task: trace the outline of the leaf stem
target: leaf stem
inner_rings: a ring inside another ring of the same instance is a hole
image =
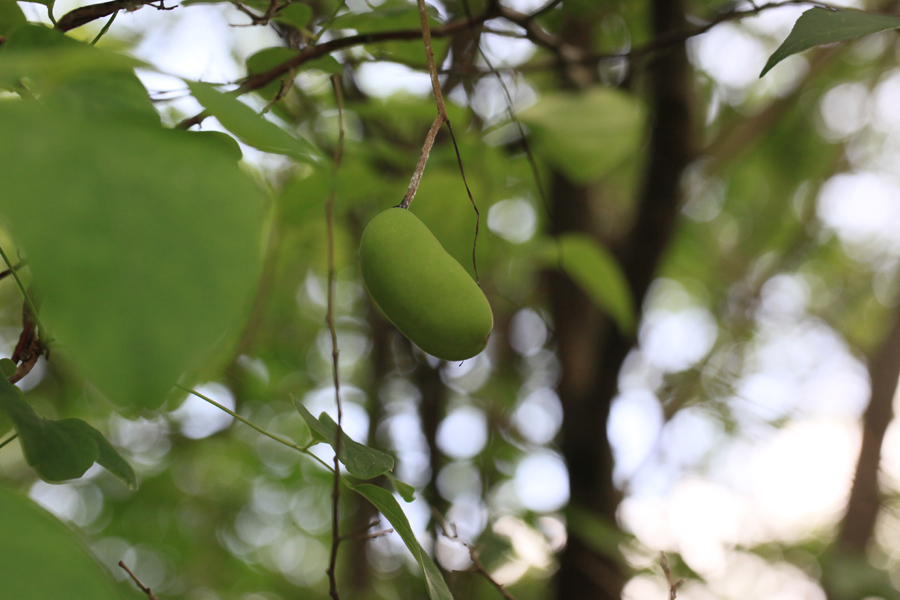
[[[45,327],[41,323],[37,309],[26,289],[16,269],[12,264],[2,247],[0,247],[0,256],[13,276],[37,324],[38,328],[38,337],[46,344],[45,336],[46,332]]]
[[[294,443],[266,430],[210,398],[196,391],[179,384],[174,384],[176,388],[198,397],[215,406],[253,429],[275,441],[296,450],[306,454],[312,455],[308,448],[302,447]]]
[[[91,41],[90,45],[95,45],[101,38],[101,37],[107,33],[117,16],[119,11],[116,10],[102,28],[95,38]]]

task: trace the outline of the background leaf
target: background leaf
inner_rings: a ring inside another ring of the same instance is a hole
[[[44,600],[62,598],[69,600],[116,600],[122,597],[116,593],[112,577],[97,561],[80,539],[59,520],[27,498],[16,493],[4,486],[0,486],[0,512],[3,516],[3,525],[0,529],[0,579],[3,597],[18,600]]]
[[[429,597],[433,600],[454,600],[438,568],[416,539],[408,520],[401,507],[392,494],[383,488],[370,484],[361,484],[353,487],[355,491],[367,498],[388,520],[411,552],[423,571]]]
[[[587,234],[569,233],[558,237],[553,243],[547,242],[543,258],[547,265],[558,265],[599,307],[612,317],[623,332],[630,332],[634,330],[636,319],[631,291],[621,267],[618,262],[607,249]]]
[[[536,105],[520,113],[520,120],[532,130],[534,151],[577,182],[587,183],[604,176],[637,151],[641,142],[643,109],[632,95],[609,87],[601,87],[577,94],[566,92],[551,92],[544,95]]]
[[[900,17],[853,10],[833,10],[816,7],[804,12],[798,19],[789,35],[782,44],[769,58],[760,75],[762,77],[777,64],[789,56],[811,48],[815,46],[853,39],[888,29],[900,27]]]

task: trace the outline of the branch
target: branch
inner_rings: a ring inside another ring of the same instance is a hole
[[[246,93],[263,87],[272,81],[306,63],[341,50],[361,45],[372,44],[386,41],[413,40],[423,37],[420,29],[400,30],[354,35],[328,41],[320,44],[309,46],[299,51],[297,55],[281,64],[267,71],[248,77],[237,89],[238,94]],[[468,27],[481,24],[485,21],[496,16],[494,12],[488,11],[473,19],[459,19],[431,31],[431,37],[445,37],[450,36]],[[200,113],[192,117],[184,120],[176,126],[180,129],[187,129],[202,122],[208,114]]]
[[[668,600],[676,600],[677,593],[677,589],[684,583],[684,579],[675,579],[672,575],[667,556],[664,552],[660,552],[660,563],[666,578],[669,590]]]
[[[118,566],[125,570],[135,583],[138,587],[142,591],[146,594],[149,600],[160,600],[151,590],[149,587],[144,586],[134,573],[129,569],[123,561],[119,561]]]
[[[438,522],[444,534],[447,538],[464,546],[468,551],[473,568],[475,572],[483,576],[491,585],[495,587],[505,600],[516,600],[514,596],[500,583],[493,578],[481,562],[475,549],[470,543],[462,539],[458,534],[455,524],[451,523],[448,524],[443,517],[434,507],[432,511],[433,518]]]
[[[135,11],[146,5],[153,5],[159,10],[171,10],[175,7],[165,7],[164,0],[111,0],[111,1],[80,7],[67,13],[56,22],[55,29],[65,32],[71,30],[91,22],[111,15],[120,10]]]

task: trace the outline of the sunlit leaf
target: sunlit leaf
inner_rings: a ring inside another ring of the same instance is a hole
[[[349,436],[342,433],[339,456],[341,461],[346,467],[350,474],[361,479],[370,479],[386,473],[393,469],[394,461],[391,456],[352,440]],[[309,427],[314,439],[327,443],[335,448],[337,444],[337,425],[329,415],[323,412],[317,420],[301,403],[294,399],[294,405]]]
[[[111,575],[99,563],[79,537],[55,517],[29,499],[16,493],[4,486],[0,486],[0,512],[3,516],[3,525],[0,529],[0,578],[3,598],[19,600],[43,600],[64,598],[68,600],[120,600]]]
[[[423,571],[428,594],[431,600],[453,600],[452,595],[437,566],[421,546],[417,540],[407,518],[399,504],[392,494],[383,488],[370,484],[361,484],[352,487],[355,491],[367,498],[387,519],[404,542]]]
[[[857,38],[881,31],[900,27],[900,16],[895,16],[852,10],[834,10],[816,7],[804,12],[798,19],[789,35],[782,44],[770,57],[759,76],[761,77],[787,57],[819,45],[833,43]]]
[[[94,462],[98,462],[132,489],[137,489],[136,477],[131,467],[99,431],[80,419],[67,419],[56,421],[40,417],[25,400],[20,390],[0,376],[0,407],[12,420],[21,443],[26,460],[45,481],[58,482],[80,478]]]
[[[606,175],[638,150],[642,139],[643,111],[638,101],[631,95],[616,89],[601,87],[580,93],[552,92],[544,94],[536,105],[522,112],[519,117],[532,131],[534,152],[577,182],[588,183]]]
[[[220,93],[211,85],[200,82],[188,82],[188,86],[196,99],[226,128],[247,144],[263,151],[286,155],[299,160],[307,161],[316,151],[310,143],[291,135],[286,131],[264,118],[232,95]]]
[[[114,119],[71,118],[65,107],[49,101],[45,106],[7,102],[0,109],[0,127],[5,141],[0,147],[0,164],[5,165],[0,210],[28,262],[41,304],[41,318],[58,342],[57,356],[69,359],[106,395],[121,406],[158,407],[173,384],[182,374],[204,366],[237,334],[257,278],[264,204],[260,191],[229,156],[186,133]]]

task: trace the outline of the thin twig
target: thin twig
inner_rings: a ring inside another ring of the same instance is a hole
[[[327,308],[326,321],[330,332],[332,344],[332,365],[337,411],[337,426],[334,450],[334,481],[332,495],[332,545],[328,572],[330,597],[334,600],[339,600],[336,576],[336,566],[338,550],[341,539],[339,529],[340,469],[339,458],[342,440],[342,409],[340,393],[339,368],[339,348],[334,316],[335,263],[334,254],[334,207],[337,184],[337,176],[343,154],[344,128],[343,123],[343,102],[340,75],[334,73],[331,78],[338,112],[339,137],[336,148],[332,172],[332,188],[325,206],[326,214],[328,273]]]
[[[677,590],[685,581],[682,579],[675,580],[671,572],[667,556],[664,552],[660,552],[660,563],[666,577],[667,583],[669,587],[669,593],[668,600],[676,600]]]
[[[2,247],[0,247],[0,257],[7,266],[7,270],[11,272],[26,302],[37,325],[39,338],[46,339],[47,331],[42,324],[39,318],[36,306],[27,291],[17,271],[17,267],[13,267],[11,262]]]
[[[462,545],[467,549],[472,565],[473,570],[487,579],[489,583],[495,587],[505,600],[516,600],[516,598],[500,583],[493,578],[481,562],[475,549],[470,543],[460,538],[456,526],[452,523],[448,524],[440,513],[436,509],[432,509],[432,513],[435,520],[440,526],[445,537]]]
[[[422,34],[419,29],[406,29],[349,36],[332,40],[303,48],[294,57],[267,71],[249,77],[234,91],[238,95],[259,89],[293,69],[312,60],[352,47],[388,41],[420,39]],[[493,12],[488,11],[475,19],[473,24],[466,19],[458,19],[432,31],[432,37],[447,37],[474,24],[480,24],[497,15]],[[202,122],[209,115],[205,111],[179,122],[176,128],[187,129]]]
[[[138,587],[142,591],[147,595],[149,600],[160,600],[151,590],[150,588],[142,584],[142,583],[138,578],[127,566],[121,559],[118,563],[118,566],[125,570],[135,583]]]
[[[458,145],[449,119],[446,122],[449,131],[457,160],[461,176],[470,202],[476,214],[476,221],[472,252],[472,260],[476,284],[480,285],[476,257],[477,243],[480,226],[480,212],[476,204],[467,181]]]
[[[21,269],[27,265],[27,261],[23,259],[17,264],[11,268],[9,268],[0,272],[0,280],[12,274],[12,271]]]
[[[10,437],[0,443],[0,449],[1,449],[13,441],[18,437],[18,433],[13,433]]]

